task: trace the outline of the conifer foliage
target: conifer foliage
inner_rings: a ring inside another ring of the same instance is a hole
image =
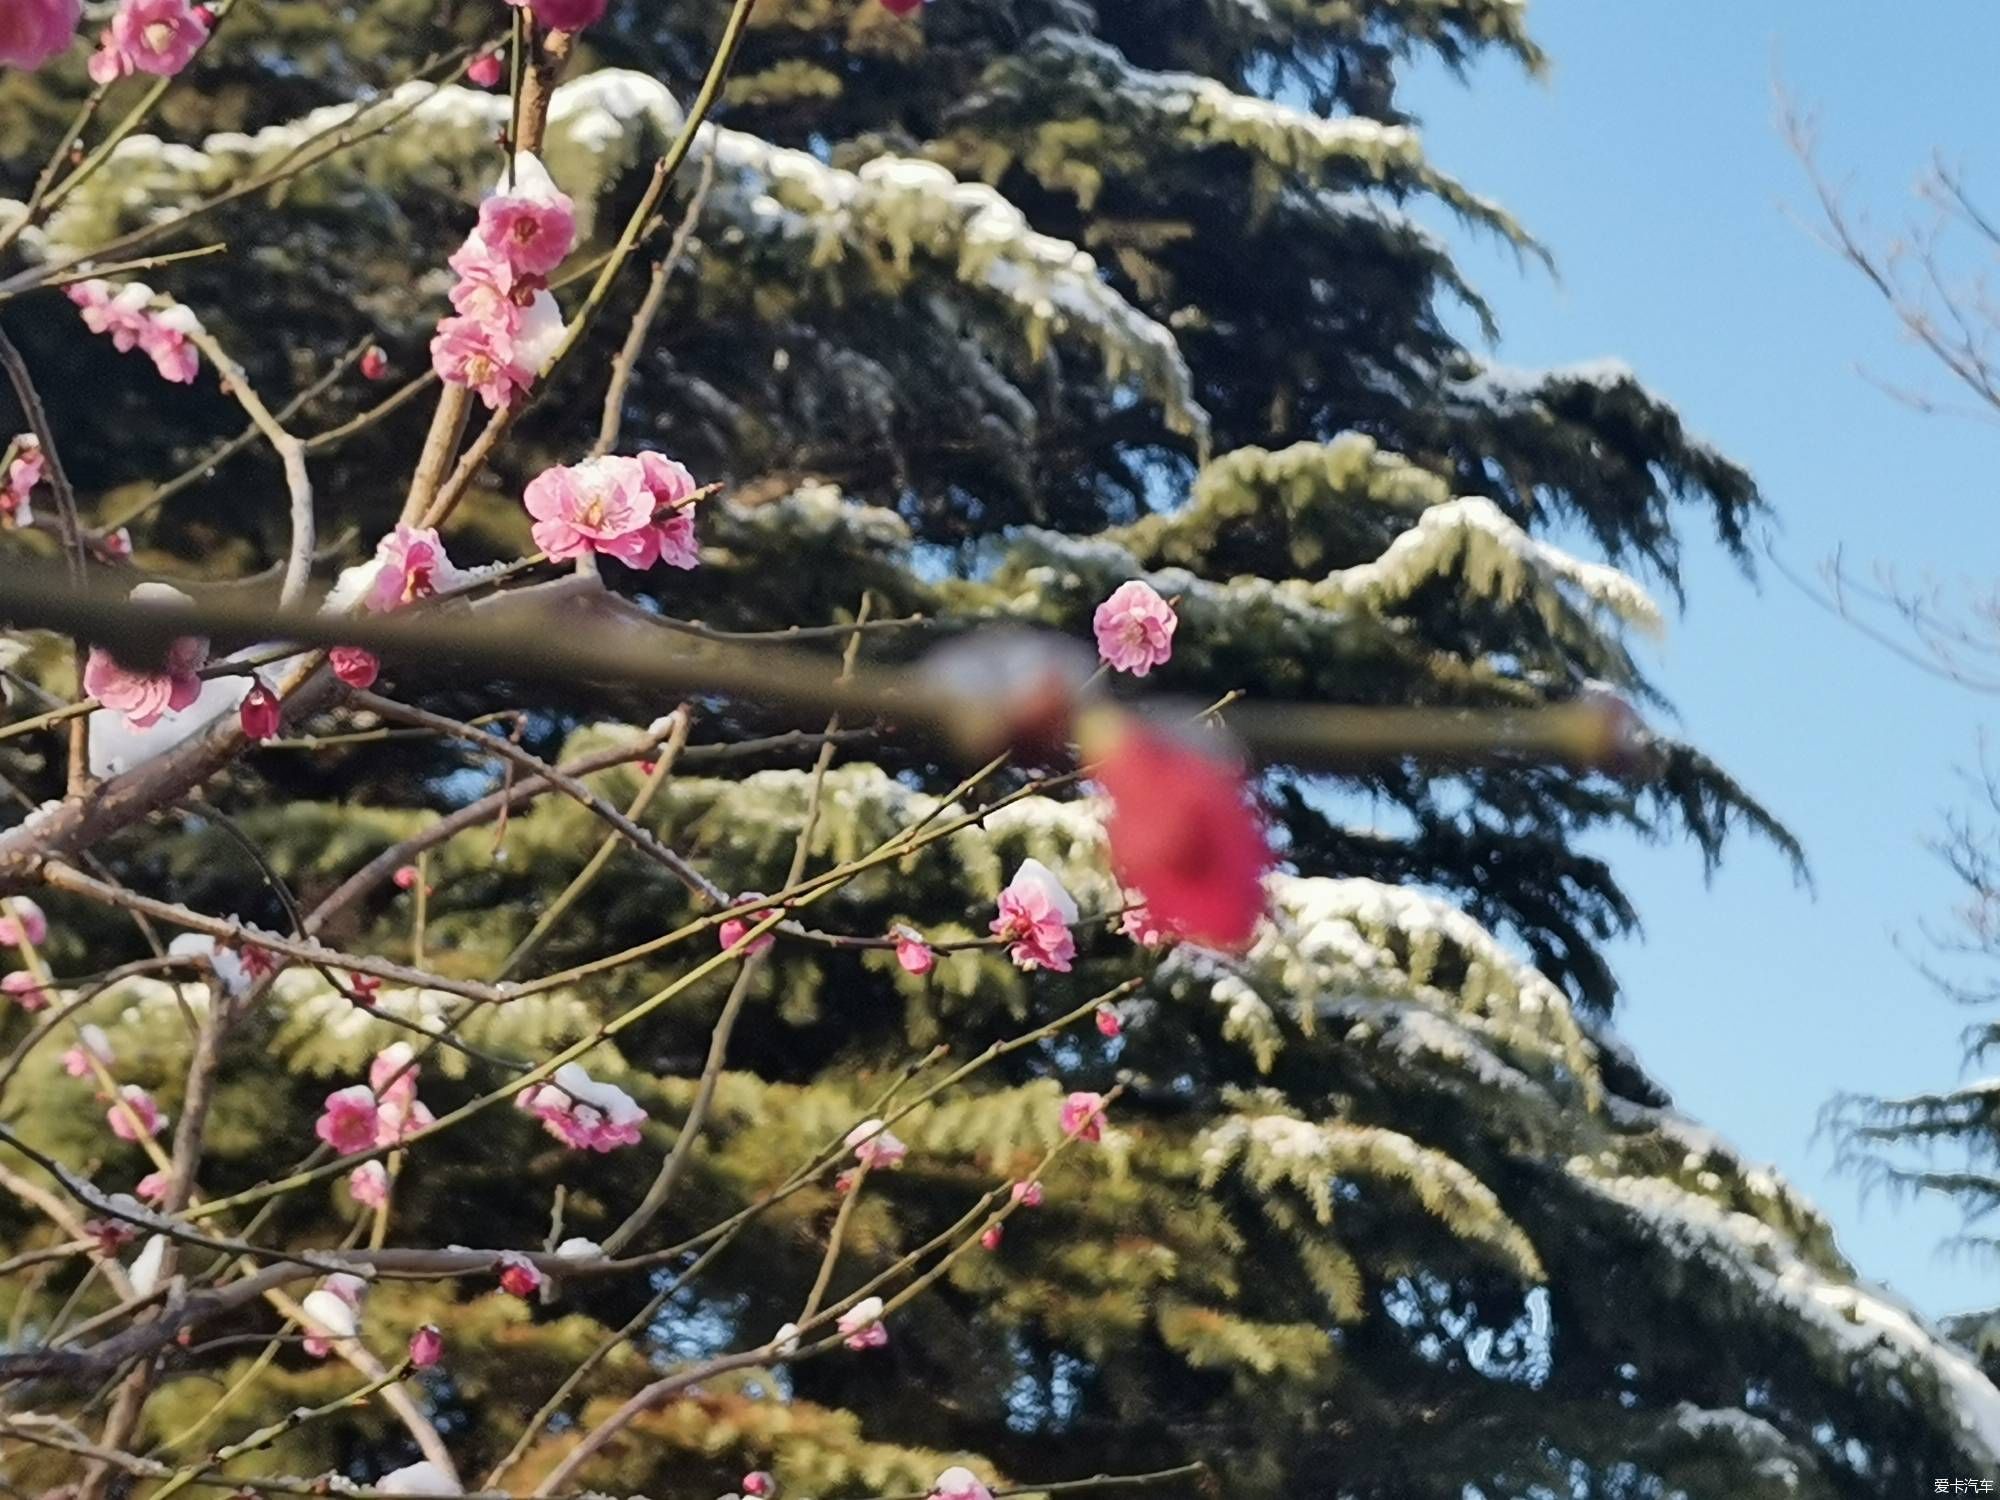
[[[23,627],[7,638],[0,937],[17,955],[0,1036],[1,1447],[14,1485],[157,1494],[221,1482],[398,1493],[940,1495],[1149,1475],[1157,1492],[1373,1497],[1902,1495],[2000,1456],[2000,1398],[1963,1353],[1853,1275],[1812,1206],[1680,1115],[1604,1028],[1617,988],[1600,950],[1637,917],[1586,837],[1608,827],[1690,840],[1712,861],[1734,830],[1788,836],[1694,747],[1656,740],[1639,775],[1595,757],[1339,755],[1272,704],[1512,713],[1654,700],[1627,642],[1659,627],[1689,526],[1738,548],[1758,492],[1623,366],[1509,371],[1460,342],[1487,314],[1438,232],[1453,220],[1541,254],[1525,228],[1431,160],[1395,92],[1406,59],[1501,53],[1539,69],[1519,0],[709,0],[681,5],[275,0],[150,16],[64,51],[0,27],[1,317],[18,404],[0,554],[196,601],[216,629],[143,654]],[[1212,719],[1269,751],[1246,784],[1217,754]],[[562,644],[610,642],[602,671],[537,669]],[[1102,670],[1081,717],[1062,637]],[[928,731],[969,717],[1012,734],[969,746]],[[295,611],[260,633],[243,599]]]

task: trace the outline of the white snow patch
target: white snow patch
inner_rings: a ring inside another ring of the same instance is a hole
[[[1933,1332],[1914,1311],[1881,1288],[1838,1280],[1800,1256],[1788,1237],[1748,1214],[1735,1212],[1659,1178],[1596,1177],[1578,1163],[1570,1163],[1573,1180],[1651,1223],[1665,1242],[1684,1255],[1698,1257],[1789,1310],[1856,1357],[1873,1361],[1900,1375],[1906,1365],[1922,1369],[1934,1376],[1968,1439],[1979,1446],[1988,1462],[2000,1466],[2000,1394],[1968,1354]]]

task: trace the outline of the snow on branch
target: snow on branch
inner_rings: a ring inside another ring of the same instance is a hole
[[[1435,195],[1467,220],[1495,231],[1517,246],[1532,248],[1532,238],[1503,208],[1430,165],[1416,129],[1360,116],[1324,116],[1236,90],[1198,73],[1147,70],[1131,63],[1114,47],[1093,37],[1049,28],[991,70],[961,117],[978,122],[990,156],[995,113],[1011,113],[1016,101],[1033,100],[1034,129],[1046,132],[1048,114],[1065,108],[1110,130],[1176,138],[1188,150],[1231,148],[1249,154],[1273,180],[1336,178],[1418,189]],[[1042,141],[1018,142],[1030,166],[1050,185],[1067,184],[1088,200],[1094,193],[1098,173],[1088,166],[1089,142],[1071,139],[1065,134],[1066,153],[1040,149]]]
[[[1388,532],[1452,497],[1446,481],[1359,433],[1344,433],[1328,442],[1302,441],[1275,451],[1249,445],[1215,457],[1198,472],[1186,503],[1106,534],[1149,562],[1196,564],[1243,522],[1275,513],[1288,528],[1295,562],[1322,554],[1328,534],[1359,530]]]
[[[1293,651],[1350,634],[1352,621],[1392,617],[1428,584],[1450,578],[1466,598],[1504,607],[1529,608],[1589,676],[1629,682],[1633,669],[1618,639],[1590,617],[1597,612],[1652,633],[1661,628],[1661,612],[1642,585],[1616,568],[1583,560],[1533,537],[1484,497],[1460,497],[1427,508],[1375,558],[1310,580],[1240,576],[1218,583],[1177,567],[1153,570],[1149,579],[1204,639],[1232,639],[1253,626],[1268,649]],[[1017,535],[1007,566],[990,582],[969,587],[999,591],[999,607],[1024,618],[1044,618],[1067,595],[1100,597],[1119,581],[1148,574],[1130,549],[1109,537],[1083,538],[1027,527]],[[1474,662],[1469,676],[1500,687],[1508,673]]]
[[[1572,1178],[1590,1192],[1645,1223],[1647,1240],[1664,1244],[1686,1260],[1698,1261],[1743,1289],[1762,1307],[1782,1310],[1824,1338],[1838,1364],[1871,1367],[1880,1378],[1899,1386],[1913,1379],[1935,1385],[1959,1421],[1964,1437],[1984,1465],[2000,1464],[2000,1396],[1970,1356],[1935,1333],[1916,1313],[1884,1290],[1840,1276],[1803,1256],[1788,1236],[1749,1214],[1730,1210],[1705,1196],[1656,1177],[1596,1176],[1590,1158],[1576,1158],[1568,1165]]]
[[[1245,959],[1231,962],[1191,949],[1170,957],[1167,972],[1186,971],[1217,981],[1225,975],[1273,1005],[1290,1008],[1303,1028],[1312,1028],[1327,1008],[1358,1000],[1392,1001],[1426,1009],[1440,1020],[1461,1023],[1465,1036],[1448,1041],[1432,1028],[1426,1048],[1477,1073],[1562,1068],[1590,1094],[1597,1087],[1584,1038],[1562,991],[1465,913],[1440,899],[1409,888],[1363,879],[1277,876],[1271,880],[1272,918]],[[1511,1065],[1500,1062],[1496,1049],[1513,1054]]]
[[[1170,330],[1129,303],[1105,282],[1093,257],[1070,242],[1034,231],[1014,204],[985,184],[961,182],[935,163],[897,156],[879,156],[851,173],[827,165],[809,153],[773,146],[753,136],[717,129],[710,138],[723,169],[717,203],[746,234],[801,246],[808,266],[817,270],[853,255],[886,255],[895,275],[908,281],[919,258],[952,270],[958,282],[1006,307],[1024,330],[1030,356],[1040,358],[1051,335],[1080,337],[1095,345],[1111,380],[1133,377],[1162,407],[1173,430],[1206,438],[1207,415],[1193,397],[1192,376]]]
[[[1562,583],[1629,624],[1654,633],[1662,628],[1661,612],[1644,587],[1621,570],[1581,559],[1534,538],[1485,497],[1465,495],[1431,509],[1372,562],[1334,572],[1310,590],[1315,604],[1338,609],[1356,603],[1378,608],[1403,602],[1428,580],[1455,569],[1477,595],[1510,605],[1533,595],[1546,618],[1553,614],[1547,585]]]
[[[1029,360],[1040,360],[1051,338],[1074,339],[1093,347],[1112,381],[1130,380],[1157,402],[1172,429],[1205,440],[1208,417],[1194,398],[1192,375],[1171,332],[1110,288],[1090,255],[1070,242],[1033,231],[1020,211],[992,187],[958,181],[936,164],[885,154],[852,173],[744,133],[705,124],[696,151],[713,151],[720,170],[705,220],[715,234],[784,249],[799,273],[825,273],[850,262],[889,295],[902,292],[922,268],[940,274],[926,283],[997,312],[1016,329]],[[488,184],[493,138],[508,125],[508,98],[457,86],[410,82],[387,102],[412,108],[396,128],[358,144],[290,184],[289,203],[294,212],[324,208],[381,219],[387,198],[419,190],[471,198]],[[40,238],[44,251],[97,244],[288,158],[345,117],[344,105],[252,133],[218,132],[197,148],[141,135],[125,140],[94,179],[65,203]],[[663,84],[635,72],[606,68],[560,86],[550,110],[544,151],[551,176],[577,203],[579,238],[590,239],[595,217],[623,176],[655,155],[680,123],[681,110]]]

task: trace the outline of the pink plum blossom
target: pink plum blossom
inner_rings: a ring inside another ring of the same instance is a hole
[[[81,0],[9,0],[0,9],[0,65],[34,71],[69,48],[81,19]]]
[[[685,506],[695,494],[697,487],[692,476],[685,466],[654,450],[643,450],[636,456],[645,474],[645,483],[660,508]]]
[[[764,909],[730,918],[720,925],[718,936],[721,947],[725,950],[733,949],[758,925],[775,914],[774,909]],[[748,957],[766,953],[775,943],[775,933],[767,931],[752,941],[741,956]],[[746,900],[760,899],[761,893],[744,892],[739,899]]]
[[[349,1155],[375,1147],[379,1120],[379,1105],[374,1091],[369,1086],[356,1084],[330,1093],[325,1099],[323,1112],[315,1126],[315,1134],[339,1155]]]
[[[370,1209],[378,1209],[389,1203],[390,1183],[386,1167],[379,1161],[368,1161],[355,1168],[347,1177],[347,1189],[350,1196],[357,1204]]]
[[[201,637],[177,637],[170,645],[161,672],[141,672],[125,667],[102,648],[92,648],[86,660],[83,688],[109,710],[124,713],[132,727],[143,729],[155,724],[165,712],[182,710],[193,704],[202,689],[199,673],[208,661],[208,642]],[[189,596],[167,585],[147,582],[134,588],[129,597],[135,603],[191,604]]]
[[[363,378],[372,382],[379,381],[386,378],[389,373],[389,366],[387,354],[379,345],[370,345],[363,355],[359,363],[359,370]]]
[[[1012,1201],[1026,1208],[1040,1207],[1045,1200],[1044,1188],[1039,1181],[1031,1180],[1022,1182],[1015,1182],[1010,1189],[1010,1197]]]
[[[907,1155],[908,1147],[887,1129],[881,1119],[870,1119],[857,1126],[845,1136],[845,1144],[854,1151],[857,1161],[873,1170],[899,1169]]]
[[[71,1077],[85,1077],[95,1072],[93,1061],[108,1067],[116,1061],[115,1053],[105,1032],[93,1023],[86,1023],[79,1028],[79,1041],[63,1054],[64,1071]]]
[[[379,676],[380,660],[373,653],[358,647],[341,646],[332,648],[329,653],[329,663],[334,674],[340,681],[353,688],[365,689],[373,685]]]
[[[187,0],[124,0],[87,66],[91,80],[103,85],[137,72],[165,78],[181,72],[207,39],[213,18],[204,6],[190,5]]]
[[[1062,1107],[1059,1124],[1063,1134],[1087,1142],[1096,1142],[1101,1139],[1105,1101],[1103,1095],[1093,1092],[1077,1091],[1069,1094]]]
[[[1005,1227],[997,1221],[988,1225],[982,1233],[980,1240],[982,1247],[990,1252],[998,1251],[1003,1241]]]
[[[11,527],[25,527],[33,524],[32,492],[42,479],[45,467],[45,458],[38,439],[32,434],[22,434],[15,442],[16,455],[8,465],[4,487],[0,487],[0,517]]]
[[[1248,947],[1266,908],[1265,876],[1275,862],[1268,835],[1243,769],[1208,739],[1198,740],[1115,709],[1090,710],[1078,723],[1078,742],[1113,806],[1105,822],[1112,866],[1121,883],[1138,891],[1151,925],[1210,947],[1238,953]]]
[[[392,1102],[405,1106],[414,1101],[419,1081],[420,1069],[415,1060],[414,1049],[409,1042],[397,1041],[382,1049],[370,1061],[369,1088],[386,1103]]]
[[[895,941],[895,952],[898,963],[908,973],[918,976],[929,974],[936,966],[936,954],[919,933],[909,928],[900,926],[892,930],[891,935]]]
[[[1127,908],[1120,916],[1119,931],[1144,948],[1158,948],[1171,939],[1172,935],[1153,915],[1149,907],[1141,902]]]
[[[118,352],[129,352],[138,346],[140,336],[150,319],[149,307],[154,293],[148,285],[135,282],[118,289],[100,278],[71,284],[64,295],[79,308],[86,327],[93,333],[110,336]]]
[[[454,586],[462,575],[452,566],[436,530],[399,524],[377,544],[376,569],[363,604],[370,612],[387,613],[435,595],[440,590]]]
[[[136,1141],[145,1136],[157,1136],[168,1122],[148,1090],[134,1084],[125,1084],[119,1089],[117,1098],[107,1108],[107,1120],[114,1134],[121,1140]]]
[[[889,1341],[889,1334],[882,1320],[885,1308],[883,1300],[876,1295],[861,1300],[837,1319],[837,1326],[847,1347],[856,1351],[885,1346]]]
[[[645,566],[654,507],[639,463],[630,459],[604,456],[575,465],[551,467],[528,484],[523,500],[530,515],[535,518],[531,529],[535,543],[553,560],[570,560],[596,551],[636,566]]]
[[[653,554],[643,566],[650,566],[654,559],[676,569],[689,570],[699,566],[700,556],[691,506],[697,487],[686,467],[650,449],[637,454],[643,483],[653,499],[654,521],[650,542]]]
[[[991,1490],[969,1470],[961,1466],[954,1466],[940,1473],[933,1484],[929,1500],[994,1500]]]
[[[1122,1034],[1123,1028],[1122,1020],[1117,1010],[1110,1005],[1102,1005],[1097,1008],[1094,1017],[1096,1028],[1101,1035],[1108,1039],[1116,1039]]]
[[[384,1146],[398,1145],[431,1126],[436,1121],[433,1112],[420,1101],[412,1099],[406,1104],[391,1098],[383,1101],[378,1116],[376,1144]]]
[[[144,1202],[156,1205],[164,1201],[169,1184],[168,1174],[161,1171],[154,1171],[141,1178],[135,1187],[135,1195]]]
[[[1031,857],[1023,861],[1009,885],[1000,894],[997,901],[998,914],[989,927],[993,934],[1010,944],[1009,952],[1014,964],[1025,970],[1044,968],[1057,972],[1069,972],[1076,950],[1070,927],[1080,915],[1075,903],[1052,871]]]
[[[165,712],[183,710],[195,702],[200,693],[199,663],[192,670],[157,673],[136,672],[121,665],[109,652],[93,647],[86,660],[84,683],[86,690],[107,709],[124,712],[131,727],[143,729],[155,724]],[[205,652],[205,643],[193,642]],[[194,660],[191,652],[184,660]]]
[[[744,1476],[740,1482],[741,1493],[755,1500],[765,1500],[776,1493],[777,1483],[774,1476],[765,1471],[752,1471]]]
[[[473,390],[491,411],[506,408],[533,383],[534,370],[522,364],[512,331],[503,326],[460,316],[441,321],[431,345],[433,368],[443,382]]]
[[[396,1042],[379,1052],[370,1064],[370,1088],[378,1100],[375,1145],[395,1145],[434,1123],[434,1114],[416,1098],[419,1070],[414,1063],[414,1050],[407,1042]]]
[[[531,1086],[516,1096],[517,1107],[539,1118],[550,1134],[575,1149],[602,1153],[638,1143],[647,1114],[624,1090],[592,1079],[581,1067],[571,1062],[556,1070],[551,1082]]]
[[[45,466],[45,456],[42,451],[39,438],[31,433],[23,433],[16,440],[17,452],[9,467],[8,486],[24,493],[40,482]]]
[[[492,88],[499,84],[503,76],[502,61],[496,52],[486,52],[473,59],[466,69],[467,81],[482,88]]]
[[[412,1334],[409,1344],[409,1356],[411,1367],[418,1369],[433,1368],[441,1360],[444,1348],[444,1340],[440,1329],[434,1324],[424,1324]]]
[[[544,1285],[545,1277],[536,1265],[525,1255],[509,1251],[500,1256],[500,1285],[508,1294],[524,1299],[534,1295]]]
[[[100,541],[104,551],[107,555],[115,558],[128,559],[132,556],[133,545],[129,530],[125,527],[119,527],[103,536]]]
[[[192,384],[198,375],[200,364],[199,352],[190,335],[201,329],[193,314],[183,306],[175,305],[165,309],[149,320],[140,333],[139,348],[152,359],[158,373],[171,383]]]
[[[51,996],[40,980],[30,970],[13,970],[0,979],[0,990],[12,999],[23,1011],[31,1013],[44,1009],[51,1001]]]
[[[455,313],[474,320],[512,330],[517,329],[522,311],[546,285],[546,278],[520,271],[506,255],[475,233],[446,262],[458,277],[448,296]]]
[[[0,901],[0,945],[15,946],[25,943],[37,947],[47,941],[48,927],[45,912],[31,897],[17,896]]]
[[[487,246],[504,256],[517,273],[545,277],[562,263],[574,244],[575,228],[573,201],[547,182],[545,171],[540,191],[520,191],[488,197],[481,206],[476,236]]]
[[[1095,611],[1093,626],[1101,657],[1115,669],[1141,677],[1170,660],[1177,617],[1172,606],[1144,581],[1133,580],[1120,585]]]

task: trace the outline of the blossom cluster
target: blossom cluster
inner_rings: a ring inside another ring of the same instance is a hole
[[[399,524],[378,542],[376,553],[368,562],[344,571],[328,598],[325,606],[331,613],[359,609],[373,613],[389,613],[460,587],[469,577],[452,563],[436,530]],[[329,651],[329,663],[335,675],[347,685],[361,690],[372,686],[379,675],[380,661],[373,653],[359,647],[337,646]]]
[[[432,366],[442,381],[474,391],[492,411],[509,406],[530,387],[561,346],[564,334],[562,315],[548,289],[548,277],[570,252],[576,235],[573,201],[557,188],[538,157],[520,152],[497,189],[482,203],[476,228],[448,263],[458,278],[449,295],[455,313],[441,321],[431,344]]]
[[[594,1080],[583,1068],[571,1062],[557,1069],[550,1082],[533,1085],[516,1095],[516,1106],[539,1119],[552,1136],[575,1149],[602,1153],[638,1143],[648,1114],[621,1088]]]
[[[83,679],[83,688],[107,710],[124,713],[131,727],[144,730],[157,722],[164,714],[189,708],[202,692],[201,672],[208,664],[209,642],[199,637],[177,637],[169,644],[160,670],[148,672],[128,667],[103,648],[93,647],[87,655]],[[148,582],[134,587],[129,596],[133,602],[184,605],[192,602],[187,595],[169,585]]]
[[[532,539],[552,560],[565,561],[600,553],[641,571],[661,562],[682,570],[696,568],[700,559],[690,507],[697,490],[691,475],[682,465],[656,452],[644,451],[635,457],[603,456],[545,470],[527,485],[523,500],[532,519]]]
[[[191,336],[202,331],[201,323],[189,309],[177,303],[166,302],[147,284],[135,281],[118,288],[100,278],[70,285],[66,294],[79,309],[86,325],[93,333],[108,335],[121,354],[137,349],[150,357],[162,378],[177,384],[193,384],[200,367],[200,356]]]
[[[411,1045],[399,1041],[380,1051],[371,1062],[368,1083],[348,1086],[327,1095],[314,1133],[338,1155],[349,1155],[381,1147],[398,1145],[435,1122],[432,1112],[417,1097],[419,1070]],[[376,1207],[386,1201],[388,1181],[376,1162],[360,1164],[349,1177],[349,1194],[365,1206]]]

